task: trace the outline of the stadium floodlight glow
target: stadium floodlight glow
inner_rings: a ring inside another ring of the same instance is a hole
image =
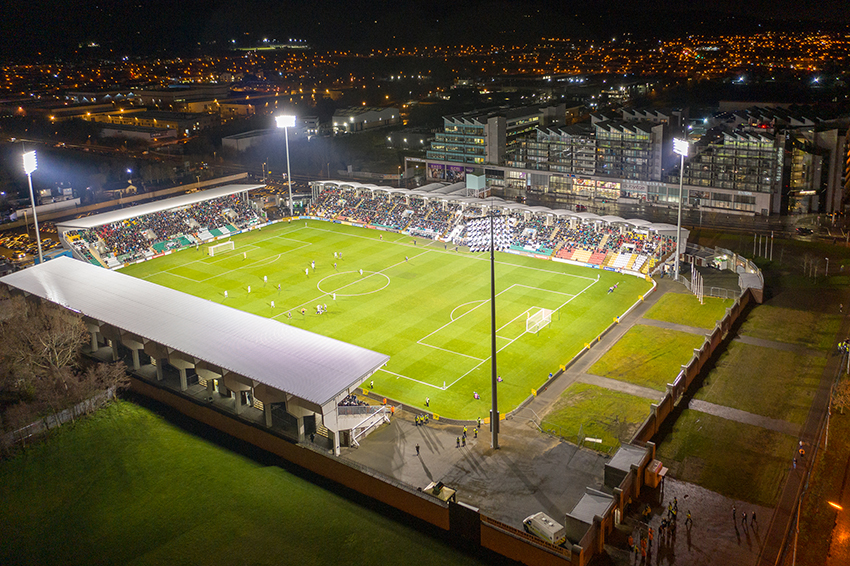
[[[278,128],[283,128],[285,133],[287,161],[287,177],[288,187],[289,209],[289,214],[291,218],[293,215],[292,187],[291,181],[290,162],[290,157],[288,141],[288,129],[295,126],[296,118],[294,115],[280,115],[275,117],[276,124]]]
[[[37,170],[37,159],[35,151],[31,151],[23,154],[23,164],[24,170],[27,175],[31,175],[33,172]]]
[[[679,282],[680,272],[680,262],[679,258],[681,250],[681,224],[683,191],[684,158],[689,154],[689,144],[687,140],[679,139],[673,139],[673,151],[680,156],[680,178],[678,199],[677,229],[675,259],[675,280]]]
[[[23,153],[23,164],[24,170],[27,175],[33,215],[39,258],[39,264],[43,263],[42,247],[40,237],[39,227],[37,218],[32,181],[32,173],[37,170],[37,159],[35,150]]]

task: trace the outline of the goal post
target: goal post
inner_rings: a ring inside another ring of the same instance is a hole
[[[535,308],[529,309],[526,324],[526,332],[533,333],[537,333],[542,328],[550,324],[553,311],[549,309],[534,307]]]
[[[207,254],[211,257],[226,251],[231,251],[235,250],[235,245],[232,240],[228,240],[228,241],[221,243],[209,246]]]

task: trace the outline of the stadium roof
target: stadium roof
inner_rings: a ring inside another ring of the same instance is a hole
[[[218,187],[134,206],[90,216],[57,223],[57,227],[63,229],[87,229],[144,215],[194,204],[200,202],[230,195],[245,191],[262,188],[266,185],[258,184],[235,184]]]
[[[61,257],[0,278],[1,282],[111,325],[321,406],[363,380],[389,360],[389,356],[183,293],[139,279],[66,257]]]

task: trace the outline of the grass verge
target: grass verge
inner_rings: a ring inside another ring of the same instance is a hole
[[[733,341],[706,377],[702,386],[695,394],[694,398],[760,415],[803,425],[820,381],[826,362],[825,358],[751,345]]]
[[[739,333],[742,335],[804,346],[825,351],[831,350],[835,336],[839,329],[842,317],[838,314],[826,314],[822,312],[801,310],[767,305],[761,305],[751,311],[742,325]]]
[[[676,421],[671,431],[658,446],[657,457],[670,469],[672,476],[680,480],[691,482],[729,497],[765,506],[773,507],[776,503],[795,450],[796,439],[790,436],[742,423],[691,410],[685,410]]]
[[[701,336],[652,326],[635,325],[590,368],[590,373],[662,391],[666,390],[666,384],[672,383],[681,368],[693,355],[693,350],[702,346],[705,339]]]
[[[700,328],[713,329],[716,322],[722,319],[725,315],[725,309],[732,306],[734,300],[709,297],[704,298],[704,304],[700,304],[696,296],[689,293],[679,293],[667,292],[646,312],[645,318]]]
[[[621,442],[628,442],[641,424],[650,413],[651,400],[646,399],[588,384],[575,383],[567,388],[543,419],[544,429],[572,442],[578,442],[580,431],[583,437],[600,438],[602,443],[587,442],[584,446],[604,452],[608,452],[619,447]]]

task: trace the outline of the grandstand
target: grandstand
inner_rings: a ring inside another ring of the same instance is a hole
[[[229,185],[105,213],[58,223],[57,228],[63,245],[72,251],[75,258],[100,266],[112,268],[158,256],[166,252],[191,246],[198,246],[206,242],[233,235],[264,222],[247,197],[250,190],[261,189],[264,185]]]
[[[656,224],[640,219],[625,219],[615,216],[600,216],[590,213],[528,206],[496,198],[482,199],[468,196],[468,191],[463,183],[448,184],[433,183],[415,190],[409,190],[350,182],[330,181],[313,182],[313,202],[307,214],[314,218],[368,226],[413,235],[466,247],[473,251],[483,250],[479,231],[470,231],[473,221],[491,212],[500,217],[497,236],[508,239],[503,247],[507,251],[614,271],[647,274],[650,268],[669,256],[675,249],[676,227],[668,224]],[[687,242],[688,230],[682,229],[682,240]]]
[[[509,252],[620,272],[645,274],[674,251],[676,227],[666,224],[654,224],[647,221],[543,207],[532,207],[495,198],[483,199],[468,196],[464,183],[435,183],[413,190],[337,181],[312,182],[313,202],[306,213],[308,217],[372,227],[434,240],[476,251],[486,249],[480,229],[473,230],[474,220],[491,213],[499,217],[498,230],[499,248]],[[174,250],[205,244],[266,223],[247,197],[250,190],[262,189],[262,185],[231,185],[57,224],[61,241],[77,258],[99,266],[114,268],[155,257]],[[683,241],[687,241],[688,231],[683,228]]]

